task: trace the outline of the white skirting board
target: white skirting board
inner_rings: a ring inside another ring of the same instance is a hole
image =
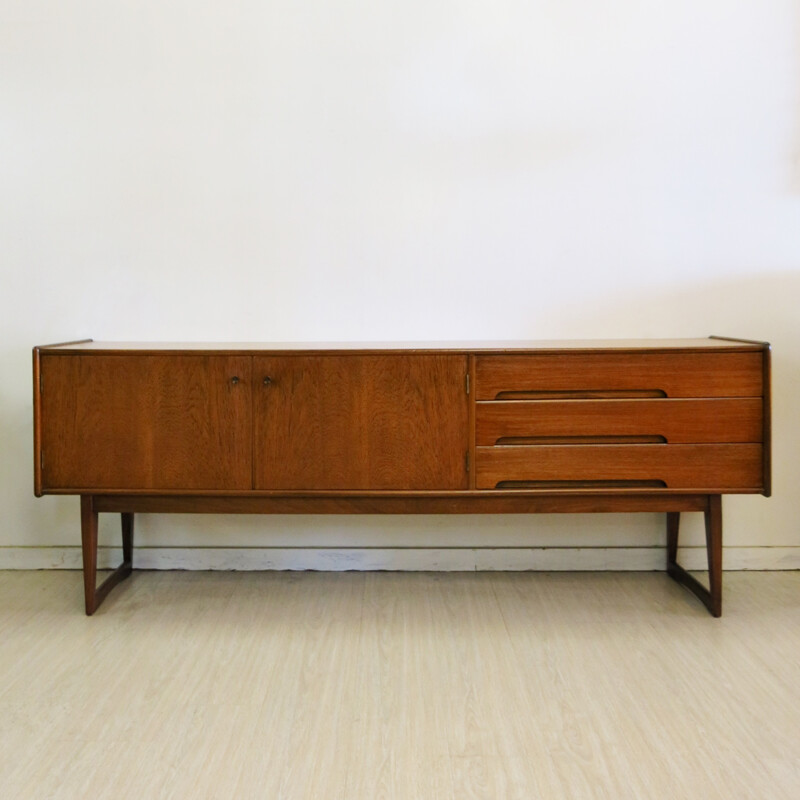
[[[645,547],[577,548],[573,547],[429,548],[291,548],[283,547],[249,548],[143,547],[134,549],[134,569],[185,570],[309,570],[332,571],[356,570],[441,571],[647,571],[664,569],[666,556],[664,547]],[[80,546],[62,547],[0,547],[0,569],[80,569],[82,565]],[[726,547],[723,556],[723,569],[728,570],[800,570],[800,547]],[[690,570],[702,570],[707,568],[705,547],[679,548],[678,562]],[[100,547],[97,555],[100,569],[116,566],[121,560],[121,549]]]

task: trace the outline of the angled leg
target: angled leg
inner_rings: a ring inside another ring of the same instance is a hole
[[[704,604],[714,617],[720,617],[722,612],[722,516],[720,495],[708,495],[704,512],[709,576],[709,589],[704,586],[677,563],[677,553],[679,522],[679,514],[675,512],[667,512],[667,572],[673,579],[693,592]]]
[[[134,530],[134,513],[121,513],[123,562],[132,565],[133,542]]]
[[[81,495],[81,524],[82,546],[83,572],[86,615],[92,615],[96,608],[96,583],[97,561],[98,525],[98,515],[93,506],[93,497]]]
[[[81,495],[81,520],[83,571],[86,615],[91,616],[97,609],[111,590],[132,573],[132,559],[134,515],[130,513],[122,513],[122,532],[123,562],[99,587],[96,585],[97,573],[98,514],[94,507],[93,497],[89,495]]]
[[[677,563],[677,554],[679,533],[680,517],[680,512],[667,512],[667,568],[672,565]]]
[[[705,526],[709,575],[710,597],[709,609],[714,617],[720,617],[722,612],[722,511],[720,495],[709,496],[709,504],[705,514]]]

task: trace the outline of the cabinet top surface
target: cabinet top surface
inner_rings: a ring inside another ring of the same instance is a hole
[[[109,342],[86,340],[41,346],[37,349],[43,352],[80,354],[87,353],[165,353],[224,354],[261,352],[276,353],[345,353],[393,352],[404,353],[437,352],[501,354],[508,353],[562,351],[607,351],[712,350],[726,349],[735,351],[761,349],[765,344],[751,341],[716,338],[685,338],[677,339],[550,340],[419,342],[154,342]]]

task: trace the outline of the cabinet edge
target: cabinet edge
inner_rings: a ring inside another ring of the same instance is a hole
[[[41,497],[43,493],[42,445],[41,439],[42,433],[42,421],[41,396],[42,392],[41,375],[41,355],[39,347],[34,347],[33,352],[33,420],[34,444],[33,464],[34,468],[34,493],[35,497]]]
[[[763,347],[763,464],[764,497],[770,497],[772,485],[772,413],[771,390],[771,344],[764,342]]]

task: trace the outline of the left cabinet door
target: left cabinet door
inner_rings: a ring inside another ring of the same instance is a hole
[[[252,487],[251,400],[251,357],[204,355],[64,355],[43,355],[41,361],[41,439],[42,487],[44,491],[87,493],[119,490],[168,491],[193,490],[246,490]]]

